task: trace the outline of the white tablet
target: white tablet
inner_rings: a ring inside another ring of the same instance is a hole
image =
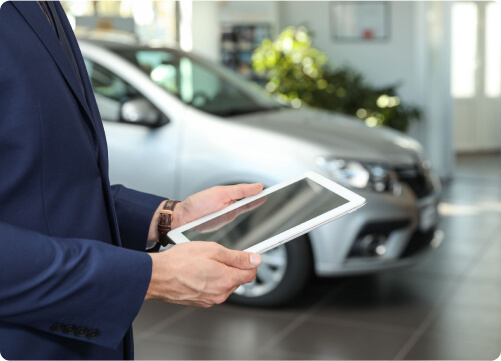
[[[362,197],[313,171],[289,180],[266,189],[256,195],[238,201],[222,210],[201,218],[169,232],[168,237],[177,244],[190,241],[212,241],[234,250],[242,250],[258,253],[263,253],[344,215],[352,212],[365,204],[366,200]]]

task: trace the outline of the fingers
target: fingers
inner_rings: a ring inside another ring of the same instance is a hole
[[[235,280],[235,287],[234,287],[230,290],[230,294],[237,288],[242,285],[245,284],[253,282],[256,278],[257,273],[257,269],[254,269],[250,270],[235,270],[236,276],[234,280]]]
[[[226,213],[221,216],[215,218],[198,226],[193,228],[193,230],[202,233],[206,233],[215,231],[222,227],[231,222],[240,215],[258,207],[266,202],[267,197],[264,196],[256,200],[238,208],[232,211]]]
[[[224,289],[228,295],[232,293],[240,286],[244,284],[253,282],[256,279],[257,269],[248,270],[244,270],[233,268],[229,268],[227,271],[228,277],[226,281],[227,283]]]
[[[253,281],[257,273],[257,267],[261,260],[259,255],[247,252],[230,250],[213,242],[191,242],[177,245],[168,251],[159,254],[149,255],[152,259],[152,275],[146,298],[157,298],[170,303],[183,304],[201,307],[209,307],[215,304],[223,303],[232,292],[241,285]]]
[[[217,186],[195,194],[189,197],[178,205],[175,211],[177,214],[174,218],[174,225],[177,227],[183,224],[190,222],[203,216],[217,211],[234,202],[239,199],[254,195],[258,193],[263,189],[263,185],[259,182],[254,184],[242,184],[230,186]]]
[[[219,229],[223,226],[233,221],[239,214],[236,210],[229,212],[222,215],[193,228],[194,231],[202,233],[206,233],[213,232]]]
[[[228,202],[245,198],[256,194],[263,190],[263,184],[259,183],[255,183],[253,184],[241,184],[229,186],[225,187],[227,192]]]
[[[264,203],[266,202],[267,198],[266,196],[263,196],[247,204],[236,209],[234,210],[237,211],[237,215],[247,212],[258,207]]]
[[[256,268],[261,262],[261,258],[258,254],[241,251],[230,250],[222,246],[218,246],[220,247],[215,247],[215,251],[213,255],[213,259],[219,262],[223,263],[228,266],[245,270],[250,270]]]

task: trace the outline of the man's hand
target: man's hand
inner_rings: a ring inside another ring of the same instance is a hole
[[[218,186],[202,191],[191,196],[182,202],[178,203],[174,209],[172,229],[174,229],[201,217],[217,211],[235,202],[240,199],[254,195],[262,191],[263,186],[260,182],[253,184],[243,184],[227,186]],[[160,212],[164,205],[164,201],[156,210],[151,223],[147,241],[158,242],[157,227],[158,219]]]
[[[257,267],[261,262],[261,257],[256,254],[240,251],[234,251],[212,242],[190,242],[176,245],[163,253],[150,254],[153,262],[152,278],[145,299],[158,299],[164,302],[201,307],[207,307],[224,302],[232,292],[241,285],[253,281],[256,276]]]
[[[227,206],[232,204],[238,200],[254,195],[262,191],[263,186],[260,182],[253,184],[241,184],[229,186],[218,186],[202,191],[191,196],[182,202],[178,204],[174,210],[172,229],[174,229],[201,217],[220,210]]]
[[[212,232],[217,230],[236,219],[240,215],[250,211],[260,206],[266,202],[267,198],[268,197],[264,196],[253,201],[215,218],[212,219],[192,228],[192,230],[201,233]]]

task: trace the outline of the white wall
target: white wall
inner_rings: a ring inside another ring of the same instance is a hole
[[[417,95],[415,89],[415,77],[413,73],[414,53],[414,26],[415,20],[412,14],[414,7],[414,2],[390,2],[390,39],[384,42],[376,41],[354,42],[348,43],[333,39],[330,20],[330,13],[333,2],[299,1],[297,2],[280,2],[280,27],[284,28],[288,25],[304,25],[313,32],[314,45],[324,51],[328,56],[331,62],[338,65],[349,64],[363,73],[370,82],[376,85],[384,85],[401,81],[403,85],[400,89],[402,97],[407,100],[415,100]]]
[[[269,23],[275,28],[278,24],[278,16],[279,4],[275,1],[220,1],[220,7],[219,18],[222,23],[234,23],[238,24],[253,23]]]

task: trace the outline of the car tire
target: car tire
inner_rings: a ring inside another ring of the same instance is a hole
[[[229,297],[228,301],[234,304],[258,307],[274,307],[282,305],[292,300],[306,285],[312,274],[312,253],[310,244],[307,236],[305,235],[267,252],[262,255],[262,265],[259,266],[256,280],[251,284],[242,286]],[[277,282],[270,282],[266,285],[266,281],[263,275],[274,276],[275,281],[280,278]],[[285,269],[279,263],[280,258],[285,260]]]

